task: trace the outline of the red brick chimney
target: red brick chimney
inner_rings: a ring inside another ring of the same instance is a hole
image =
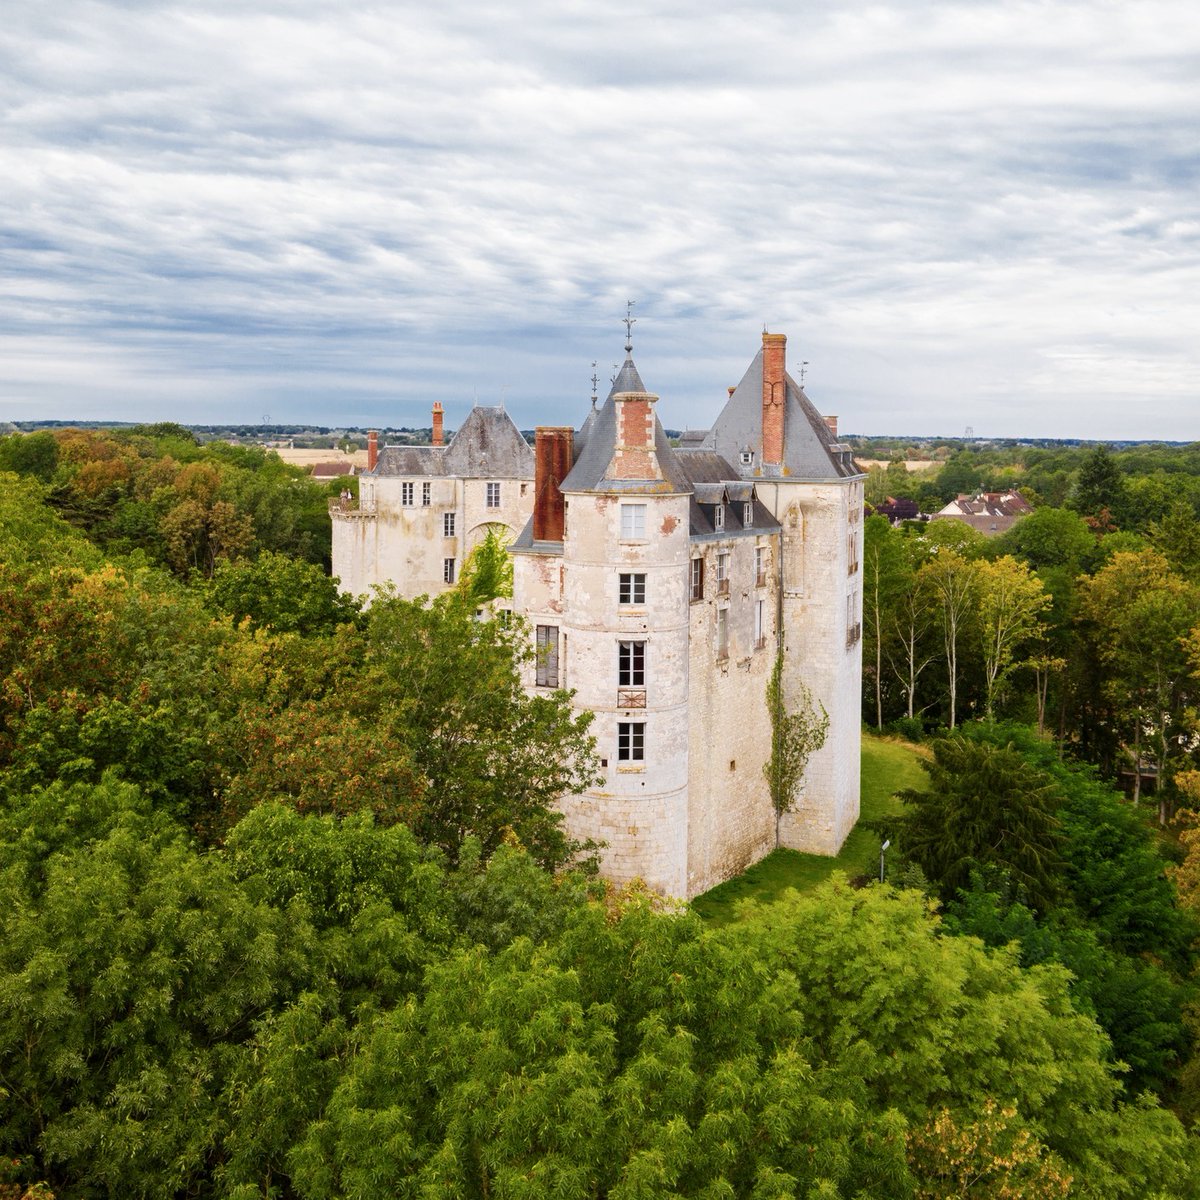
[[[762,418],[763,443],[762,460],[764,464],[781,466],[783,461],[786,384],[785,375],[786,335],[763,332],[762,336],[763,348],[763,385]]]
[[[377,431],[371,430],[368,433],[367,456],[367,471],[374,471],[378,461],[378,438]]]
[[[443,424],[443,407],[440,401],[434,401],[432,408],[432,435],[431,444],[434,446],[442,446],[444,443]]]
[[[658,397],[652,394],[637,392],[624,392],[613,395],[616,411],[617,427],[611,476],[618,479],[649,480],[662,478],[655,446],[655,419],[654,406]]]
[[[838,437],[838,415],[826,415],[823,419],[834,439]]]
[[[533,537],[535,541],[562,542],[565,530],[565,504],[559,485],[570,471],[573,464],[573,429],[569,427],[537,427],[535,438],[535,490],[533,520]]]

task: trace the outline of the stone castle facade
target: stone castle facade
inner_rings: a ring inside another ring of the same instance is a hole
[[[618,882],[640,878],[665,894],[689,899],[740,872],[775,847],[775,818],[763,772],[771,744],[765,691],[777,653],[783,655],[785,696],[794,698],[802,681],[830,715],[827,741],[809,764],[799,802],[781,824],[783,846],[834,855],[858,818],[861,643],[862,476],[834,431],[786,371],[784,336],[764,333],[762,347],[710,430],[690,432],[671,447],[631,357],[627,357],[605,402],[579,427],[539,428],[533,455],[502,409],[475,409],[448,447],[385,448],[362,478],[359,508],[334,512],[334,571],[353,594],[389,580],[406,596],[435,592],[451,584],[463,557],[491,526],[513,533],[514,610],[526,617],[538,651],[526,682],[530,689],[572,688],[577,708],[593,711],[603,781],[589,792],[561,801],[571,835],[603,842],[603,873]]]

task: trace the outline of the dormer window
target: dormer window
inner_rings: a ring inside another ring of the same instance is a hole
[[[743,449],[740,454],[740,463],[744,466],[749,466],[753,464],[754,454],[751,449]]]
[[[714,529],[719,530],[724,529],[725,523],[725,507],[723,503],[718,503],[714,509]]]
[[[753,525],[753,502],[746,502],[743,507],[743,526],[750,529]]]

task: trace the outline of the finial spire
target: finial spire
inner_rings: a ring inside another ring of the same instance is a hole
[[[634,303],[632,300],[627,300],[627,314],[623,321],[626,325],[627,332],[625,348],[627,355],[631,355],[632,349],[632,325],[638,320],[632,317],[632,311]]]
[[[597,406],[597,394],[598,376],[595,369],[597,365],[597,361],[592,362],[593,373],[591,377],[592,391],[591,398],[591,402],[593,409]]]

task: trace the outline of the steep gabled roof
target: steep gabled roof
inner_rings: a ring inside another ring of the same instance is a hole
[[[645,491],[647,482],[613,478],[610,474],[616,446],[617,424],[615,395],[624,392],[646,393],[646,389],[631,358],[627,359],[616,377],[605,403],[590,415],[584,427],[587,432],[572,469],[560,485],[560,490],[567,492],[592,491]],[[655,450],[662,478],[653,482],[669,491],[685,492],[690,490],[690,484],[681,469],[660,422],[655,416]]]
[[[373,474],[383,476],[426,476],[501,479],[531,479],[534,474],[534,453],[503,408],[475,406],[447,446],[387,446],[382,449]]]
[[[815,481],[858,477],[859,473],[847,451],[841,449],[822,417],[790,375],[786,379],[786,395],[783,475],[796,480]],[[763,353],[761,348],[723,409],[702,445],[737,465],[738,473],[744,477],[760,477],[769,473],[762,465],[762,391]],[[752,465],[741,465],[740,454],[747,447],[754,452]]]
[[[503,407],[475,407],[470,412],[446,449],[445,470],[448,475],[469,478],[530,479],[534,474],[534,453]]]

